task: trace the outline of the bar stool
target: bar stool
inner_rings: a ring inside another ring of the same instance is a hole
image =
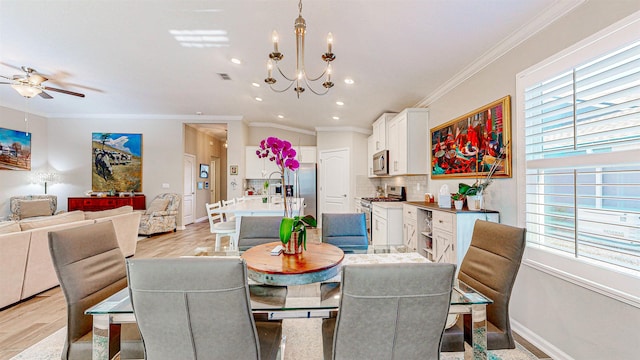
[[[235,221],[226,221],[220,212],[215,210],[221,207],[220,201],[217,202],[212,204],[207,203],[206,206],[210,227],[210,233],[216,234],[215,251],[219,251],[222,237],[227,236],[229,237],[229,243],[231,248],[237,247],[235,238],[236,236],[236,225]]]

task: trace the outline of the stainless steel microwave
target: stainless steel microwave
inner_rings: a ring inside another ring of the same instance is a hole
[[[383,150],[373,155],[373,173],[376,175],[389,175],[388,167],[389,163],[389,150]]]

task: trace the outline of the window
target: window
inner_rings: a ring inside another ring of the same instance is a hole
[[[527,227],[529,248],[536,249],[535,261],[551,272],[565,273],[586,283],[596,281],[596,285],[626,293],[616,282],[625,282],[625,276],[640,281],[640,42],[637,37],[640,17],[636,14],[623,22],[595,35],[572,48],[520,74],[517,79],[519,140],[524,153],[519,159],[524,165],[519,173],[523,176],[521,223]],[[618,279],[601,274],[598,279],[585,279],[593,274],[594,269],[624,275]],[[584,273],[574,268],[572,262],[592,268]],[[640,290],[628,295],[640,305]],[[564,258],[564,262],[551,261],[551,255]]]

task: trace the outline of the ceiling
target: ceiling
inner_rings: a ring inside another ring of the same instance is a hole
[[[45,85],[87,94],[84,99],[50,91],[54,99],[33,98],[27,101],[8,85],[0,85],[0,105],[49,117],[86,117],[123,116],[184,119],[196,122],[223,122],[230,121],[263,122],[307,130],[340,126],[366,128],[382,113],[422,104],[442,90],[449,80],[463,76],[505,50],[550,21],[555,8],[566,6],[567,0],[386,0],[304,0],[302,14],[307,23],[306,68],[311,77],[322,72],[321,54],[326,52],[326,34],[331,31],[334,38],[333,87],[326,96],[318,96],[306,91],[298,99],[293,89],[283,93],[274,93],[265,84],[267,54],[272,51],[271,32],[276,29],[280,35],[280,50],[284,55],[281,65],[285,72],[293,74],[295,55],[294,21],[298,14],[298,0],[149,1],[0,0],[0,74],[11,77],[21,65],[32,67],[50,79]],[[175,39],[169,30],[225,30],[229,41],[223,47],[185,47]],[[231,80],[221,80],[219,73],[227,73]],[[356,82],[352,85],[343,83],[347,76]],[[230,58],[239,58],[243,64],[233,64]]]

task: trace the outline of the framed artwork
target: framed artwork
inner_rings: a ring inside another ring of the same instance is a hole
[[[439,126],[431,129],[431,178],[476,178],[485,177],[494,165],[495,171],[492,177],[511,177],[511,119],[510,96],[507,96]]]
[[[199,177],[202,178],[208,178],[209,176],[209,165],[205,164],[200,164],[200,168]]]
[[[199,181],[198,183],[197,181],[197,189],[199,190],[203,190],[204,186],[203,187],[203,182]]]
[[[31,170],[31,134],[26,132],[2,128],[0,128],[0,170]]]
[[[238,175],[238,165],[231,165],[230,168],[230,175]]]
[[[92,133],[92,190],[95,192],[101,192],[113,190],[117,192],[142,192],[142,134],[110,133]]]

